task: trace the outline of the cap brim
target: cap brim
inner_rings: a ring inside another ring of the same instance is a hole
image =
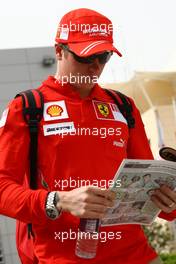
[[[122,54],[114,47],[112,43],[104,40],[99,40],[95,41],[82,42],[76,43],[67,43],[68,47],[76,54],[81,57],[86,57],[92,55],[96,53],[99,53],[105,51],[111,51],[116,52],[121,58],[122,56]]]

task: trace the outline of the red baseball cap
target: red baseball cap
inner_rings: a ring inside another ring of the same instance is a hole
[[[85,8],[79,8],[81,9],[76,9],[69,12],[63,16],[59,24],[56,37],[55,39],[56,43],[63,43],[67,44],[70,49],[77,55],[82,57],[86,57],[91,55],[97,53],[105,51],[112,51],[117,53],[121,58],[122,54],[113,46],[113,26],[111,21],[105,16],[93,10]]]

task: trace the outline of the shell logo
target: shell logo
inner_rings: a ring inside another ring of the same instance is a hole
[[[46,113],[47,111],[47,115],[48,114],[52,117],[56,117],[61,116],[61,115],[63,111],[62,107],[58,105],[52,105],[48,107]]]

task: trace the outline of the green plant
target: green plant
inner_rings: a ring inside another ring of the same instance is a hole
[[[172,240],[172,235],[169,228],[168,224],[164,223],[155,222],[150,226],[143,226],[144,231],[146,235],[148,238],[148,240],[152,247],[159,253],[169,253],[171,250],[171,245],[170,241]],[[176,262],[174,263],[176,264]]]
[[[160,254],[160,256],[164,264],[176,264],[176,255],[174,254]]]

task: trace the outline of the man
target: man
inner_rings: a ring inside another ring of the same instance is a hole
[[[154,181],[151,179],[151,174],[146,174],[144,175],[143,175],[142,179],[143,183],[142,181],[142,187],[149,188],[157,188],[158,186],[158,184]]]
[[[71,238],[71,234],[77,234],[80,218],[97,218],[102,219],[107,208],[113,206],[115,195],[107,189],[103,189],[99,186],[81,186],[80,182],[87,180],[91,183],[112,180],[123,158],[130,158],[153,159],[152,155],[140,116],[139,112],[131,99],[135,121],[135,128],[128,129],[126,120],[117,109],[112,98],[95,82],[101,74],[106,63],[110,58],[113,52],[120,56],[122,55],[113,45],[111,21],[103,15],[92,10],[80,8],[67,13],[62,19],[59,25],[55,45],[58,64],[56,75],[48,78],[38,89],[44,95],[44,109],[43,118],[40,123],[39,131],[38,160],[38,190],[32,190],[28,189],[29,171],[28,153],[29,149],[29,130],[23,119],[21,97],[12,101],[5,112],[1,121],[0,140],[0,213],[19,220],[17,232],[18,249],[22,263],[57,263],[61,264],[72,263],[114,263],[136,264],[161,263],[153,249],[149,246],[140,225],[125,225],[110,227],[101,227],[99,231],[114,234],[119,230],[122,235],[121,239],[108,239],[105,243],[99,242],[96,259],[88,260],[81,259],[75,255],[75,246],[76,240]],[[163,211],[160,216],[171,221],[176,215],[176,194],[164,185],[155,194],[152,199],[159,208]],[[26,223],[32,223],[34,238],[26,239]],[[110,133],[103,135],[94,131],[102,131],[102,128]],[[31,255],[32,249],[35,256],[35,262]],[[124,144],[114,144],[114,142],[122,142],[123,139]],[[53,207],[53,214],[49,211]],[[85,28],[86,23],[89,27]]]

